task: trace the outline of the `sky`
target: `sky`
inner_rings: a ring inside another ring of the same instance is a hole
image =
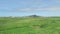
[[[23,16],[34,15],[34,14],[42,16],[60,16],[60,0],[0,0],[0,16]]]

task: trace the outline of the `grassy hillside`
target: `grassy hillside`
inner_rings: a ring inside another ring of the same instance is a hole
[[[0,17],[0,34],[60,34],[60,17]]]

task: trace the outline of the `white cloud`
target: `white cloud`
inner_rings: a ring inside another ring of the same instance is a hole
[[[43,10],[46,11],[44,10],[49,11],[55,11],[59,10],[60,12],[60,7],[42,7],[38,8],[18,8],[17,11],[38,11]]]

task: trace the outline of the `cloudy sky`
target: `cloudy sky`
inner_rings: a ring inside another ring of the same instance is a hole
[[[60,0],[0,0],[0,16],[24,16],[36,14],[36,15],[47,16],[60,16]]]

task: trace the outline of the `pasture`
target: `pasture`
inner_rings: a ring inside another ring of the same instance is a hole
[[[0,34],[60,34],[60,17],[12,17],[14,18],[10,17],[0,17]]]

